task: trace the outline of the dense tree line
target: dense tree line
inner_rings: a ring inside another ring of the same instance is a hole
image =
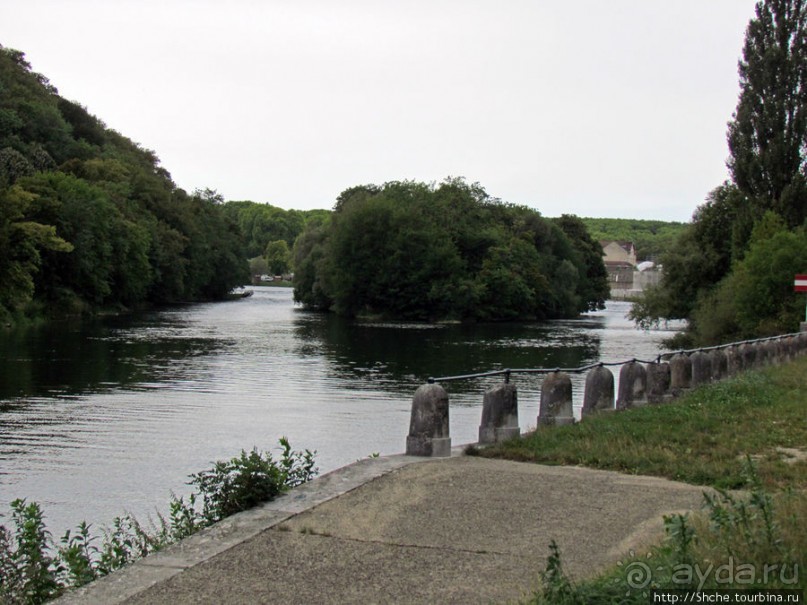
[[[739,68],[740,97],[728,130],[730,180],[713,190],[693,215],[693,221],[664,259],[665,275],[659,287],[650,291],[631,313],[642,326],[667,318],[689,319],[688,337],[695,343],[709,344],[721,341],[797,330],[805,301],[792,291],[794,274],[807,272],[807,50],[807,3],[803,0],[768,0],[757,3],[755,16],[749,23]]]
[[[303,211],[292,209],[287,210],[267,204],[250,201],[228,201],[223,207],[226,216],[239,226],[243,239],[244,255],[252,260],[251,266],[262,270],[252,272],[279,274],[288,272],[292,269],[291,250],[297,237],[301,234],[306,224],[311,221],[325,222],[330,214],[329,210],[313,210]]]
[[[105,307],[128,307],[142,304],[219,298],[248,278],[239,228],[222,210],[221,197],[208,190],[189,194],[176,186],[153,152],[143,148],[106,126],[77,103],[63,99],[45,77],[32,71],[22,52],[0,47],[0,318],[5,323],[25,313],[74,313]]]
[[[635,245],[638,261],[652,260],[659,261],[663,255],[672,250],[677,239],[686,227],[686,223],[655,220],[609,218],[596,218],[580,217],[594,240],[600,241],[629,241]]]
[[[551,221],[530,208],[503,203],[489,196],[480,186],[450,178],[437,186],[414,182],[400,182],[352,187],[339,196],[329,221],[311,221],[294,245],[295,299],[310,308],[333,311],[348,316],[366,314],[423,320],[452,319],[488,320],[568,317],[602,306],[609,290],[600,247],[588,234],[581,220],[570,215]]]

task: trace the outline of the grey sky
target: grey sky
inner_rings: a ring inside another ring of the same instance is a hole
[[[210,186],[229,200],[248,199],[287,208],[330,208],[339,192],[353,185],[409,179],[430,182],[457,175],[482,184],[491,195],[536,208],[549,217],[561,214],[687,220],[709,191],[726,179],[726,125],[736,105],[738,91],[737,62],[755,0],[338,0],[0,0],[0,44],[23,51],[34,70],[47,76],[63,96],[80,103],[110,126],[157,154],[178,185],[189,191]]]

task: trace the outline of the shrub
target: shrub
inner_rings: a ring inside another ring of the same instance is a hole
[[[198,488],[188,498],[171,496],[168,519],[158,514],[158,525],[146,528],[133,516],[128,514],[114,519],[111,527],[103,528],[103,539],[91,534],[91,525],[81,522],[74,533],[68,530],[57,545],[45,527],[42,510],[38,504],[19,499],[12,502],[12,531],[0,524],[0,603],[11,605],[35,605],[57,597],[67,589],[82,586],[127,564],[191,535],[223,518],[273,499],[282,493],[312,479],[318,472],[314,465],[314,453],[293,451],[287,439],[281,437],[282,454],[276,462],[270,453],[254,449],[230,460],[215,462],[213,468],[191,475],[189,484]]]

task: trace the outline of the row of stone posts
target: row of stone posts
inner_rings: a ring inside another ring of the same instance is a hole
[[[773,338],[731,344],[713,348],[679,352],[651,362],[630,361],[618,364],[600,364],[574,371],[587,371],[581,415],[582,420],[591,415],[669,401],[689,389],[733,376],[743,371],[790,361],[807,351],[807,331]],[[427,384],[418,388],[413,398],[410,427],[406,450],[407,455],[426,456],[449,456],[451,449],[449,430],[449,396],[440,384]],[[479,444],[497,443],[519,435],[517,389],[510,381],[506,381],[484,393],[479,438]],[[547,370],[542,384],[537,425],[541,427],[575,423],[570,372]],[[608,366],[620,365],[618,394],[615,399],[614,375]]]

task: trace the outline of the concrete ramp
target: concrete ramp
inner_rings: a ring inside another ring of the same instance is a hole
[[[208,530],[172,548],[62,600],[66,603],[189,604],[252,604],[502,603],[525,597],[536,587],[539,572],[544,568],[550,540],[558,542],[567,573],[580,579],[617,562],[631,549],[639,551],[661,535],[663,514],[700,508],[703,488],[657,479],[575,467],[547,466],[461,456],[436,460],[397,456],[360,462],[323,477],[262,508],[225,520],[233,525]]]

